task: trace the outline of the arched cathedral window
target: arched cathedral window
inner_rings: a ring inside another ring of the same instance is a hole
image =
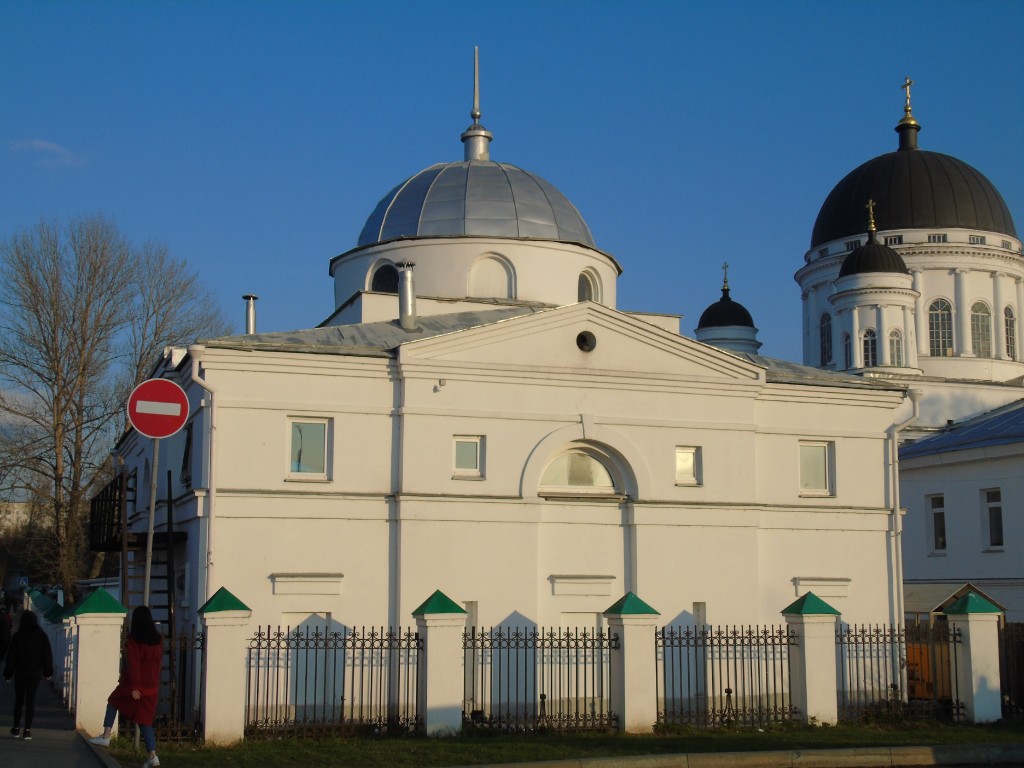
[[[843,341],[844,363],[844,369],[849,369],[853,367],[851,338],[849,334],[843,334]]]
[[[985,358],[992,358],[992,335],[991,316],[988,306],[981,302],[976,302],[971,309],[971,330],[972,352],[976,357]]]
[[[398,270],[392,265],[386,264],[381,266],[374,272],[371,284],[371,291],[385,293],[397,293],[398,289],[399,277]]]
[[[831,317],[827,312],[821,316],[819,325],[820,343],[820,365],[825,366],[829,365],[833,362],[832,358],[833,354],[832,345],[832,324]]]
[[[583,494],[588,495],[615,495],[621,492],[612,460],[601,452],[588,446],[575,447],[556,456],[544,471],[540,482],[542,495]]]
[[[950,303],[943,299],[937,299],[930,304],[928,317],[929,327],[929,354],[934,357],[952,356],[953,347],[952,322],[952,309]]]
[[[872,367],[877,366],[877,339],[876,332],[872,329],[866,329],[863,335],[863,367]]]
[[[898,329],[894,329],[889,333],[890,356],[891,365],[898,367],[904,367],[904,353],[902,332]]]
[[[1006,356],[1011,360],[1017,360],[1016,347],[1016,319],[1012,308],[1008,306],[1004,310]]]

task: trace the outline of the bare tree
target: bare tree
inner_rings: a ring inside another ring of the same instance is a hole
[[[0,461],[8,470],[7,493],[36,502],[47,516],[46,531],[52,542],[45,572],[71,592],[86,565],[85,527],[90,484],[123,423],[123,406],[128,389],[145,376],[145,366],[158,348],[224,332],[228,327],[210,297],[184,262],[174,261],[160,245],[132,246],[107,218],[96,216],[77,220],[64,227],[45,221],[12,237],[0,246]],[[170,286],[169,273],[179,283]]]

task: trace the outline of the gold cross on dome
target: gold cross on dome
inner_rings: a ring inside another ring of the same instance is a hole
[[[874,231],[876,228],[874,216],[874,210],[876,203],[873,199],[869,199],[868,203],[865,206],[869,213],[869,231]]]
[[[906,91],[904,111],[909,115],[911,111],[911,86],[915,83],[907,76],[905,76],[905,82],[899,87]]]
[[[722,266],[723,271],[724,275],[723,283],[723,287],[728,288],[728,270],[729,266],[727,262],[724,262]]]

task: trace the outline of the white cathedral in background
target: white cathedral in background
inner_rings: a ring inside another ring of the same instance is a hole
[[[959,159],[917,147],[921,126],[911,113],[910,78],[906,78],[904,115],[897,125],[898,149],[865,162],[841,179],[821,206],[803,265],[796,273],[803,301],[803,360],[806,365],[897,382],[920,394],[915,415],[908,403],[899,414],[908,440],[901,452],[901,505],[907,509],[902,539],[909,612],[926,615],[967,581],[1005,607],[1011,620],[1024,620],[1024,576],[1019,563],[1024,546],[1024,343],[1019,322],[1024,306],[1024,257],[1012,216],[995,186],[980,172]]]

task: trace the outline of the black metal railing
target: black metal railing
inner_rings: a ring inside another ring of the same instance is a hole
[[[90,551],[115,551],[120,547],[121,525],[121,508],[124,497],[125,485],[125,475],[122,471],[91,499],[88,533]]]
[[[795,633],[783,626],[705,627],[666,627],[656,630],[658,724],[663,725],[684,725],[703,728],[729,725],[758,726],[792,719],[794,712],[790,699],[790,647],[797,644]]]
[[[841,721],[901,719],[907,717],[928,717],[959,720],[963,710],[957,687],[955,646],[962,642],[959,630],[950,628],[945,621],[931,625],[924,624],[905,627],[886,625],[845,625],[837,629],[838,716]]]
[[[619,637],[598,629],[493,627],[469,629],[463,636],[465,682],[463,719],[465,726],[515,732],[605,730],[616,728],[617,716],[611,709],[610,653],[619,648]]]
[[[1014,622],[1007,622],[1000,628],[999,637],[1000,671],[1002,702],[1002,715],[1005,720],[1024,720],[1024,623]]]
[[[380,733],[409,732],[418,729],[420,718],[417,709],[417,668],[423,640],[412,630],[373,628],[356,629],[338,625],[320,626],[303,625],[299,627],[261,627],[250,640],[247,654],[246,737],[269,738],[285,734],[313,736],[365,731]]]

